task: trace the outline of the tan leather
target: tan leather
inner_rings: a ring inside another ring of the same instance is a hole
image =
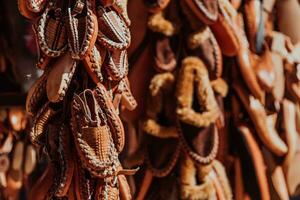
[[[118,175],[118,179],[120,194],[120,200],[131,200],[132,198],[130,192],[131,194],[130,189],[125,176],[123,175]]]
[[[300,69],[300,64],[294,63],[286,63],[285,66],[286,85],[286,89],[287,94],[293,101],[298,102],[300,101],[300,75],[299,77]]]
[[[277,162],[276,162],[274,157],[266,148],[262,148],[262,151],[264,159],[266,164],[267,170],[267,175],[270,180],[270,187],[271,185],[270,191],[271,199],[286,200],[290,199],[289,198],[286,182],[282,166]],[[274,188],[274,190],[271,189]]]
[[[234,165],[234,195],[236,199],[244,199],[244,192],[245,194],[244,187],[244,182],[242,174],[241,160],[240,162],[239,158],[235,158]]]
[[[188,124],[198,127],[207,127],[211,123],[215,121],[219,115],[219,111],[217,103],[212,89],[208,77],[208,73],[206,68],[203,62],[199,58],[195,57],[187,57],[182,61],[182,65],[178,82],[177,92],[176,90],[177,100],[178,104],[176,112],[180,120]],[[204,113],[200,113],[192,107],[193,99],[193,95],[194,91],[198,91],[196,101],[203,106]],[[194,88],[194,81],[197,83],[196,88]]]
[[[262,102],[264,102],[265,95],[264,92],[260,86],[257,79],[256,75],[254,71],[253,64],[253,60],[251,52],[247,49],[247,45],[243,42],[241,42],[240,50],[238,51],[237,58],[238,65],[242,76],[247,85],[247,86],[253,95]]]
[[[271,91],[273,88],[275,84],[275,72],[274,65],[272,60],[271,53],[267,46],[265,44],[265,47],[264,51],[258,58],[258,56],[254,59],[256,59],[256,63],[254,67],[256,74],[258,80],[261,87],[266,91]]]
[[[284,95],[285,89],[285,80],[283,64],[283,60],[281,56],[275,53],[272,53],[272,61],[274,65],[275,77],[275,84],[272,90],[272,93],[275,99],[278,101],[282,100]]]
[[[285,132],[285,136],[287,141],[288,147],[288,152],[286,156],[285,157],[283,164],[283,168],[286,178],[289,194],[292,195],[299,192],[300,181],[300,177],[294,170],[299,166],[298,161],[299,163],[299,143],[300,139],[299,134],[296,129],[296,113],[295,106],[292,102],[288,100],[284,100],[283,103],[283,124]]]
[[[98,23],[99,29],[97,41],[103,46],[110,50],[122,50],[127,49],[129,45],[131,40],[129,29],[124,20],[118,15],[116,11],[108,9],[106,9],[101,6],[100,5],[97,9],[98,19]]]
[[[296,120],[295,105],[290,101],[286,99],[284,99],[283,102],[283,125],[285,132],[285,136],[287,143],[288,147],[288,151],[286,155],[285,154],[285,159],[283,163],[284,170],[285,169],[287,169],[297,150],[298,133],[297,132],[296,127],[296,123],[295,125]]]
[[[278,26],[280,31],[290,37],[294,45],[300,41],[300,28],[297,24],[297,21],[293,19],[298,19],[300,16],[300,9],[299,4],[297,0],[284,0],[282,1],[276,1],[276,7],[278,19]]]
[[[268,183],[266,175],[265,166],[264,160],[260,149],[258,145],[253,136],[253,133],[249,127],[243,125],[238,128],[240,133],[245,141],[252,161],[254,166],[254,170],[256,175],[259,188],[260,194],[261,199],[266,199],[266,200],[270,199],[270,195]]]
[[[299,140],[298,138],[298,143],[297,148],[298,146],[297,152],[294,156],[293,160],[290,163],[289,169],[287,170],[285,170],[286,182],[287,182],[288,190],[290,195],[295,195],[299,194],[299,182],[300,178],[298,172],[300,166],[299,165],[300,156],[299,145]]]
[[[75,145],[81,161],[85,168],[89,170],[90,173],[94,174],[94,176],[102,177],[116,173],[114,169],[115,165],[118,165],[117,151],[113,142],[112,133],[108,124],[109,122],[99,116],[98,110],[102,108],[102,112],[105,112],[103,107],[100,108],[100,102],[96,99],[98,95],[91,90],[87,89],[79,95],[75,95],[72,105],[72,123],[75,123],[72,127],[72,131],[74,138]],[[80,120],[82,116],[83,117],[88,120]],[[99,170],[102,169],[102,172]]]
[[[50,102],[58,102],[62,100],[66,93],[74,73],[76,68],[77,62],[73,59],[72,59],[70,55],[66,53],[53,63],[50,73],[49,72],[46,86],[47,96]]]
[[[268,121],[268,118],[265,110],[261,103],[256,99],[252,96],[248,94],[248,96],[246,91],[242,89],[240,85],[236,84],[233,85],[233,86],[238,95],[238,96],[242,102],[243,105],[247,111],[258,133],[258,135],[262,141],[272,152],[273,153],[277,155],[282,156],[288,151],[288,149],[286,145],[282,139],[279,136],[273,124]]]
[[[261,6],[262,8],[261,2],[258,0],[247,0],[244,6],[244,13],[245,23],[245,27],[247,31],[248,40],[249,42],[249,46],[251,51],[256,52],[256,39],[259,29],[259,24],[262,19],[261,10]]]

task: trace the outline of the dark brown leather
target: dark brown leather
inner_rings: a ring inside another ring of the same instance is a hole
[[[148,8],[149,11],[155,13],[159,12],[160,11],[161,11],[167,7],[170,1],[171,0],[144,0],[145,3]]]
[[[156,42],[156,46],[155,49],[156,53],[155,60],[155,68],[156,68],[158,72],[171,71],[173,71],[177,65],[176,56],[171,48],[169,39],[166,37],[162,39],[158,39]]]

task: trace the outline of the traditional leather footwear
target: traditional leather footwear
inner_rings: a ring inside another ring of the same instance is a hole
[[[77,67],[77,61],[76,61],[67,53],[58,58],[52,65],[51,67],[52,67],[48,75],[46,86],[47,98],[48,96],[49,101],[54,103],[56,102],[60,102],[64,97],[65,96],[71,82],[73,76]]]
[[[148,26],[150,30],[156,33],[160,33],[166,36],[171,36],[178,32],[178,28],[175,23],[172,22],[164,17],[164,12],[158,12],[160,13],[156,13],[150,16],[148,20]]]
[[[212,164],[213,171],[209,174],[210,178],[213,180],[214,186],[216,189],[218,199],[231,200],[233,197],[230,184],[226,174],[225,168],[218,160],[214,160]]]
[[[191,0],[186,0],[186,3],[189,7],[194,13],[200,21],[204,22],[206,24],[211,24],[215,22],[217,20],[218,16],[218,1],[199,0],[195,0],[189,1]]]
[[[241,26],[239,30],[239,36],[240,48],[237,55],[237,63],[238,61],[239,70],[247,86],[253,95],[263,103],[265,98],[265,96],[264,92],[260,86],[257,79],[253,66],[253,56],[248,47],[249,46],[244,32],[242,29],[243,25],[239,25]],[[239,18],[240,24],[243,24],[242,19]]]
[[[179,157],[180,153],[180,147],[176,128],[176,124],[172,123],[175,119],[174,118],[175,107],[174,102],[168,101],[168,97],[174,95],[174,86],[175,88],[174,78],[173,74],[169,73],[162,73],[154,76],[149,87],[150,91],[150,95],[146,118],[143,124],[142,128],[147,134],[146,146],[145,151],[145,157],[147,166],[151,172],[154,177],[164,177],[168,175],[173,169]],[[161,122],[169,124],[167,126],[161,123]],[[157,151],[161,152],[159,155]],[[164,104],[161,102],[165,102]]]
[[[156,42],[155,50],[156,54],[155,59],[155,68],[158,72],[162,72],[173,71],[175,68],[177,63],[176,58],[176,56],[173,51],[170,45],[170,41],[169,38],[165,37],[162,39],[158,39]]]
[[[299,160],[300,156],[299,151],[299,144],[300,139],[299,134],[296,129],[296,114],[295,105],[290,101],[285,99],[283,102],[283,125],[285,132],[285,137],[287,141],[288,148],[288,152],[285,157],[284,160],[283,164],[283,168],[285,175],[289,193],[291,195],[299,193],[300,179],[295,170],[299,167]]]
[[[244,6],[244,10],[245,28],[247,31],[247,35],[249,43],[250,50],[256,53],[261,53],[263,49],[264,35],[264,28],[262,8],[261,2],[257,0],[247,0]]]
[[[226,97],[228,93],[229,87],[225,80],[221,78],[217,78],[219,79],[216,79],[212,81],[211,80],[211,85],[213,89],[216,94],[221,95],[222,98]]]
[[[96,194],[95,195],[95,199],[100,200],[104,199],[117,200],[119,199],[118,181],[117,177],[110,177],[112,178],[107,178],[103,180],[98,181]]]
[[[181,183],[180,188],[180,198],[183,199],[193,200],[200,199],[208,200],[213,199],[217,199],[216,192],[216,191],[213,185],[213,181],[206,175],[202,174],[204,177],[200,180],[198,180],[201,184],[197,184],[197,167],[201,168],[203,166],[198,166],[194,164],[192,160],[186,155],[184,155],[181,162],[180,167],[180,179]]]
[[[297,24],[295,20],[293,19],[298,19],[300,16],[300,11],[299,4],[297,0],[290,0],[286,1],[276,1],[276,10],[277,16],[281,16],[278,19],[278,27],[280,31],[290,37],[294,45],[300,41],[300,37],[299,30],[300,32],[300,27],[295,24]]]
[[[122,86],[121,92],[122,96],[121,102],[122,106],[123,106],[128,110],[132,111],[132,110],[136,109],[137,105],[136,99],[134,98],[130,88],[130,84],[128,79],[127,77],[121,81],[123,83]]]
[[[48,73],[44,72],[44,74],[36,80],[36,82],[32,85],[27,94],[26,103],[26,111],[29,116],[35,116],[44,103],[47,102],[46,85],[47,81],[47,77]]]
[[[250,180],[244,182],[245,186],[244,186],[246,191],[251,199],[259,199],[257,198],[266,199],[270,199],[270,195],[267,177],[266,176],[265,165],[261,151],[258,145],[253,136],[253,133],[250,128],[246,125],[242,125],[238,127],[238,128],[245,149],[239,148],[241,162],[241,166],[243,170],[243,176],[244,178],[248,177],[252,177],[250,183]],[[247,161],[245,160],[250,159]]]
[[[223,69],[223,64],[222,53],[220,47],[217,42],[216,39],[208,26],[205,26],[191,34],[188,38],[188,45],[191,50],[191,54],[195,55],[200,57],[205,64],[206,67],[208,71],[210,79],[215,79],[221,77]]]
[[[288,53],[286,49],[286,39],[284,35],[276,32],[273,32],[272,39],[271,50],[272,62],[274,66],[275,78],[275,84],[271,92],[276,101],[280,101],[283,99],[285,91],[285,86],[284,65],[284,60]]]
[[[72,107],[72,132],[74,136],[75,145],[78,153],[80,157],[82,163],[94,176],[101,177],[105,177],[110,176],[116,173],[118,162],[117,152],[114,144],[108,123],[107,119],[103,117],[105,112],[100,106],[96,100],[95,94],[91,90],[87,89],[79,95],[75,95],[73,100]]]
[[[238,83],[234,83],[233,86],[244,107],[249,115],[257,132],[259,137],[262,141],[272,152],[273,153],[279,156],[282,156],[286,154],[288,150],[286,145],[283,141],[279,136],[276,129],[275,128],[273,123],[271,123],[267,116],[265,109],[259,100],[255,99],[252,95],[248,95],[246,91],[245,90],[241,88],[240,83],[238,86]]]
[[[180,142],[182,143],[183,150],[191,157],[192,160],[198,164],[207,164],[212,162],[215,158],[217,154],[218,149],[219,137],[217,128],[213,124],[208,127],[202,128],[197,128],[181,122],[178,122],[178,130]],[[192,134],[187,134],[189,133],[194,133]],[[202,145],[199,144],[202,143]]]
[[[76,200],[92,200],[93,198],[98,199],[94,197],[97,190],[97,179],[93,178],[90,178],[86,176],[87,171],[82,167],[82,163],[78,162],[76,164],[75,162],[74,179],[73,177],[74,195]]]
[[[60,123],[61,127],[57,127],[59,132],[57,136],[58,136],[58,144],[57,148],[58,158],[58,166],[56,166],[56,172],[57,176],[55,176],[54,181],[50,190],[54,197],[62,197],[67,196],[73,177],[74,169],[74,158],[72,149],[70,149],[71,143],[71,139],[70,134],[71,134],[66,125]]]
[[[188,57],[182,61],[182,65],[179,75],[178,80],[178,84],[176,93],[178,106],[176,112],[179,120],[196,127],[207,127],[217,119],[219,115],[219,109],[212,90],[208,76],[207,70],[203,63],[199,58],[195,57]],[[193,95],[196,90],[197,92],[197,99],[194,99],[194,101],[198,101],[198,108],[193,108]],[[198,110],[202,110],[202,113],[197,112]]]
[[[114,4],[112,5],[115,10],[120,14],[127,26],[130,26],[131,24],[131,22],[129,18],[127,8],[128,4],[128,0],[116,0]]]
[[[291,161],[295,155],[297,150],[298,134],[296,128],[296,118],[295,105],[290,101],[286,99],[284,99],[282,104],[283,114],[283,127],[285,131],[285,136],[287,143],[288,147],[288,151],[285,157],[283,164],[284,169],[287,169],[290,164]]]
[[[210,25],[210,27],[216,38],[221,49],[223,54],[227,56],[234,56],[237,54],[240,47],[239,37],[237,33],[238,29],[238,28],[235,22],[237,15],[237,13],[232,6],[228,1],[229,0],[223,0],[219,1],[219,13],[218,18],[216,22]]]
[[[112,100],[108,93],[106,89],[102,84],[98,84],[97,87],[94,92],[94,95],[97,101],[97,102],[102,109],[103,114],[101,115],[105,114],[107,119],[107,122],[106,122],[110,129],[111,134],[114,144],[115,150],[116,148],[117,153],[119,153],[123,150],[125,143],[125,137],[124,128],[121,120],[112,102]]]
[[[102,45],[112,51],[115,50],[122,50],[127,49],[129,45],[131,40],[130,32],[128,27],[122,18],[120,18],[118,14],[113,10],[109,8],[104,8],[100,6],[99,6],[97,11],[98,19],[98,26],[102,28],[99,29],[97,41]]]
[[[278,162],[276,162],[274,157],[266,148],[262,148],[262,151],[267,168],[266,172],[270,183],[270,191],[271,199],[286,200],[290,199],[289,198],[286,182],[282,166],[280,166]]]
[[[36,115],[34,119],[32,128],[31,129],[30,134],[29,136],[31,141],[34,145],[39,146],[45,143],[45,134],[48,123],[53,117],[57,112],[52,108],[51,107],[49,102],[47,102],[39,111]]]
[[[107,54],[107,50],[101,47],[94,46],[92,50],[83,60],[84,65],[89,75],[94,82],[96,84],[103,81],[102,68],[102,64],[103,64]]]
[[[96,14],[92,10],[95,5],[94,0],[86,0],[82,1],[80,0],[76,0],[75,4],[73,8],[68,7],[68,16],[66,22],[67,31],[68,35],[68,45],[73,59],[80,59],[84,58],[89,54],[90,54],[93,47],[97,39],[98,30],[98,26]]]
[[[123,175],[118,175],[117,180],[118,178],[118,181],[120,197],[121,200],[131,200],[132,198],[131,193],[126,177]]]
[[[119,81],[127,76],[128,72],[128,61],[127,54],[126,50],[115,50],[113,51],[108,51],[107,54],[107,58],[104,64],[103,63],[103,67],[106,71],[110,78],[111,79],[115,81]]]
[[[297,174],[299,167],[300,154],[299,143],[299,137],[298,139],[298,143],[297,147],[298,147],[296,154],[294,156],[293,160],[291,160],[289,168],[287,170],[283,170],[285,171],[286,180],[288,189],[290,196],[298,195],[300,191],[299,190],[299,182],[300,178],[298,172]]]
[[[64,4],[63,2],[57,3],[56,1],[55,5],[52,3],[48,4],[46,9],[38,20],[36,24],[37,40],[38,43],[40,48],[44,54],[50,57],[57,57],[61,55],[66,51],[68,47],[67,42],[67,31],[65,25],[64,27],[64,22],[62,19],[62,13],[60,12],[55,12],[56,9],[60,9],[60,10],[64,9]],[[59,33],[59,36],[57,36],[57,33]]]
[[[287,64],[285,65],[286,85],[286,90],[288,94],[293,101],[298,102],[300,101],[300,64]]]
[[[241,161],[237,158],[235,158],[234,165],[234,195],[236,199],[244,199],[244,182],[243,178],[242,173]]]

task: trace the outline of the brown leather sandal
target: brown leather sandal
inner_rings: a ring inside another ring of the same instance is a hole
[[[192,10],[199,20],[206,24],[211,24],[215,22],[217,20],[218,16],[218,1],[200,0],[186,0],[186,3],[189,7]]]
[[[283,141],[279,136],[274,126],[268,119],[265,109],[261,103],[251,95],[247,94],[246,90],[241,88],[241,83],[234,83],[233,86],[244,107],[249,115],[255,127],[259,137],[262,141],[272,152],[273,153],[277,155],[282,156],[288,151],[286,144]]]

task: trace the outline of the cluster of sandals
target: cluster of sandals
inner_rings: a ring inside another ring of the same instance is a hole
[[[99,0],[17,0],[20,13],[32,23],[38,49],[37,67],[43,71],[28,92],[26,103],[26,113],[31,118],[28,122],[22,110],[9,110],[5,113],[6,121],[10,128],[6,130],[0,123],[0,131],[9,133],[0,145],[0,187],[5,189],[0,191],[0,199],[17,199],[16,191],[26,184],[27,198],[31,200],[65,199],[76,200],[128,200],[132,199],[143,200],[177,199],[198,200],[263,199],[286,200],[300,194],[300,29],[296,22],[300,17],[300,3],[295,0]],[[25,136],[17,137],[20,141],[12,145],[13,134],[24,132],[29,125],[28,141]],[[40,177],[28,184],[28,176],[35,170],[42,170]],[[46,160],[46,166],[36,166],[36,153]]]

